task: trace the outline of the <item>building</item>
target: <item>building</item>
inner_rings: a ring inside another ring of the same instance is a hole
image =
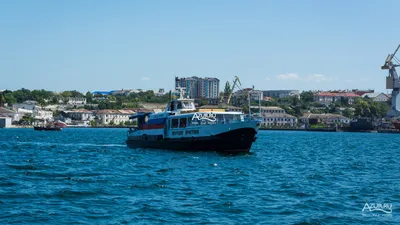
[[[39,109],[35,109],[34,111],[33,109],[33,113],[32,117],[37,120],[49,120],[49,121],[53,120],[53,112],[51,111]]]
[[[13,110],[17,111],[19,108],[24,109],[30,110],[34,110],[38,107],[38,103],[35,101],[29,100],[22,103],[19,103],[13,104],[12,109],[13,107]]]
[[[186,89],[186,95],[190,98],[197,99],[201,98],[212,99],[218,99],[219,95],[219,79],[215,78],[206,78],[208,77],[202,78],[194,76],[192,77],[181,78],[175,77],[175,89],[184,88]]]
[[[75,105],[85,105],[87,101],[87,99],[82,97],[69,97],[67,98],[61,98],[57,101],[61,104]]]
[[[9,117],[0,117],[0,128],[7,128],[12,126],[12,119]]]
[[[241,106],[248,105],[248,99],[249,95],[251,99],[253,101],[259,101],[260,98],[261,102],[264,98],[263,93],[263,91],[259,90],[254,90],[251,88],[247,88],[236,91],[235,93],[233,93],[230,103],[235,106]]]
[[[382,93],[367,93],[362,95],[361,97],[366,97],[370,98],[374,101],[381,102],[385,102],[389,100],[389,96],[381,92]]]
[[[348,118],[342,115],[338,114],[315,114],[309,113],[307,114],[306,114],[302,117],[300,119],[301,122],[305,124],[315,124],[319,123],[330,124],[334,124],[338,123],[349,124],[351,120]]]
[[[84,109],[75,109],[77,110],[63,111],[62,114],[63,116],[69,118],[73,119],[71,120],[84,121],[90,121],[94,119],[95,117],[95,113],[92,111],[91,111]]]
[[[261,109],[261,111],[264,115],[265,113],[267,114],[279,113],[278,114],[286,113],[285,110],[279,107],[275,106],[262,106]],[[251,106],[252,109],[259,109],[260,107],[258,106]]]
[[[288,126],[293,127],[297,125],[297,118],[291,115],[285,113],[283,114],[276,113],[272,114],[264,114],[263,119],[262,117],[263,125],[268,126]]]
[[[7,108],[0,107],[0,117],[1,117],[5,118],[3,117],[11,118],[13,122],[14,121],[18,121],[19,119],[19,115],[15,111],[7,109]]]
[[[290,96],[299,96],[300,94],[299,90],[264,90],[263,92],[263,96],[266,97],[278,98],[282,98]]]
[[[334,102],[340,100],[344,100],[348,101],[348,104],[353,104],[354,100],[360,96],[354,93],[350,92],[316,92],[318,93],[314,93],[314,101],[325,105],[329,105]]]
[[[259,99],[262,100],[264,99],[263,91],[259,90],[254,90],[251,88],[246,88],[236,91],[233,95],[233,96],[238,97],[245,97],[247,99],[248,96],[250,96],[252,100],[258,101]]]
[[[261,115],[262,125],[267,126],[289,126],[291,127],[296,126],[298,121],[296,117],[288,114],[282,108],[273,106],[269,107],[261,106],[263,107],[255,106],[251,106],[252,111],[256,109],[258,110],[261,109]]]
[[[112,93],[112,91],[95,91],[91,93],[94,95],[100,95],[98,96],[103,95],[111,95]]]
[[[374,90],[372,89],[365,90],[353,89],[352,92],[360,96],[361,96],[367,93],[374,93]]]
[[[73,97],[69,97],[67,100],[67,104],[74,105],[85,105],[87,101],[87,99],[85,98]]]
[[[135,113],[137,113],[135,111],[131,110],[100,110],[96,112],[96,116],[101,124],[103,125],[116,124],[120,124],[121,122],[126,123],[124,122],[129,121],[129,117]]]
[[[161,88],[157,91],[159,92],[154,91],[155,95],[159,97],[161,97],[165,95],[165,89],[163,88]]]

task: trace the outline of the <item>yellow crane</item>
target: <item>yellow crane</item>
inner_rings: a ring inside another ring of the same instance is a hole
[[[232,86],[229,92],[228,93],[224,93],[222,94],[220,99],[220,103],[223,103],[224,98],[226,98],[226,102],[224,102],[228,105],[229,105],[232,95],[235,89],[236,88],[240,88],[241,84],[240,80],[238,76],[235,76],[235,78]],[[229,83],[228,81],[227,83]]]

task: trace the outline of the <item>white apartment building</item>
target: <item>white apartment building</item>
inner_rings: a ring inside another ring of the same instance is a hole
[[[282,98],[290,96],[299,96],[300,94],[299,90],[264,90],[263,93],[264,96],[267,97],[278,98]]]
[[[68,111],[63,111],[63,114],[65,114],[65,116],[72,119],[73,120],[86,121],[90,121],[94,119],[95,117],[95,113],[92,111],[91,111],[84,109],[78,109],[74,110]]]
[[[29,110],[34,110],[38,107],[38,103],[35,101],[29,100],[22,103],[18,103],[12,105],[14,106],[12,106],[13,110],[17,111],[19,108]]]
[[[284,113],[266,113],[268,114],[263,114],[262,123],[267,126],[295,126],[297,123],[297,118],[291,115]]]
[[[87,101],[87,99],[85,98],[73,97],[69,97],[67,100],[67,104],[72,105],[85,105]]]
[[[34,119],[43,120],[53,120],[53,112],[51,111],[39,109],[35,109],[37,110],[33,110],[33,115],[32,115]]]
[[[298,122],[297,118],[293,116],[286,113],[285,110],[279,107],[274,106],[270,106],[268,107],[262,106],[261,109],[261,114],[262,124],[266,126],[295,126]],[[257,111],[261,108],[257,106],[251,106],[252,111]]]
[[[99,119],[101,124],[106,125],[110,124],[111,123],[116,124],[120,124],[118,123],[129,121],[129,117],[135,113],[137,113],[135,111],[131,110],[101,110],[96,112],[96,115]]]

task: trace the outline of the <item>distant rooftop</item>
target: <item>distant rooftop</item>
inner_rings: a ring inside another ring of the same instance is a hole
[[[113,91],[95,91],[91,93],[95,95],[98,94],[107,95],[111,95]]]

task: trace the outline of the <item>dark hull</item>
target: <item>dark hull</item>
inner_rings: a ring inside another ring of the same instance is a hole
[[[60,131],[63,129],[59,127],[34,127],[34,130],[45,131]]]
[[[190,138],[172,139],[166,139],[154,137],[150,137],[146,140],[131,140],[128,138],[127,142],[128,147],[133,148],[140,148],[163,149],[173,150],[188,151],[206,151],[229,152],[249,152],[253,142],[255,139],[256,131],[252,128],[243,128],[235,130],[226,132],[213,136],[195,138],[195,137]]]

